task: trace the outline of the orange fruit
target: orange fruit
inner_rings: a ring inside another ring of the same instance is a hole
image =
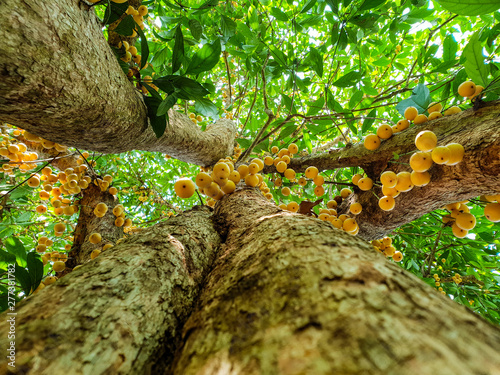
[[[418,133],[415,139],[415,144],[418,149],[425,152],[431,151],[436,147],[437,143],[437,136],[431,131],[426,130],[419,133]]]
[[[195,190],[195,185],[193,181],[191,179],[187,178],[182,178],[178,180],[177,180],[174,185],[174,189],[178,197],[183,198],[189,198],[194,194]],[[226,167],[228,172],[228,168],[226,164],[225,166]],[[229,177],[229,172],[227,174]],[[222,172],[219,173],[222,175]]]
[[[404,116],[406,120],[413,121],[418,114],[418,111],[416,107],[410,106],[405,109]]]
[[[385,186],[389,188],[393,188],[396,186],[397,182],[397,176],[395,172],[391,171],[386,171],[381,174],[380,178],[380,182],[381,182],[383,186]]]
[[[395,201],[394,197],[390,196],[384,196],[380,198],[378,202],[380,208],[385,211],[391,211],[395,206]]]
[[[466,81],[459,85],[458,90],[458,94],[464,97],[470,97],[474,95],[476,91],[476,85],[471,81]]]
[[[379,148],[381,142],[379,137],[375,134],[371,134],[365,137],[364,144],[365,148],[369,150],[375,150]]]

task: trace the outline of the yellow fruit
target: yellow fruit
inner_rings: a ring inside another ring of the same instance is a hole
[[[474,95],[476,91],[476,85],[471,81],[466,81],[459,85],[458,90],[458,94],[464,97],[470,97]]]
[[[336,218],[335,219],[331,221],[331,222],[335,228],[340,229],[342,229],[343,223],[342,219]]]
[[[45,252],[47,248],[45,244],[41,244],[37,245],[35,249],[37,250],[35,251],[39,253],[43,253]]]
[[[436,146],[432,151],[431,156],[433,161],[437,164],[444,164],[448,163],[448,162],[451,157],[451,152],[449,148],[445,146]]]
[[[284,161],[280,161],[276,166],[276,170],[280,173],[284,173],[287,168],[287,165]]]
[[[439,112],[433,112],[431,113],[430,113],[428,117],[428,121],[434,120],[434,119],[443,117],[443,115]]]
[[[97,211],[103,214],[107,213],[108,207],[105,203],[101,202],[102,203],[98,203],[95,208],[95,211]]]
[[[420,114],[416,116],[413,121],[415,125],[416,124],[421,124],[427,122],[428,120],[427,116],[424,114]]]
[[[395,199],[391,196],[384,196],[380,198],[378,202],[380,208],[385,211],[389,211],[395,208]]]
[[[53,263],[52,268],[55,272],[59,272],[63,271],[66,267],[65,263],[62,261],[57,261]]]
[[[338,205],[338,204],[335,200],[331,200],[327,202],[327,208],[331,209],[335,209]]]
[[[271,152],[274,154],[278,153],[279,149],[277,146],[273,146],[271,149]]]
[[[358,186],[361,190],[366,191],[370,190],[373,186],[373,182],[371,178],[367,177],[363,177],[365,178],[361,178],[358,182]]]
[[[298,146],[295,144],[293,143],[289,145],[288,148],[289,153],[293,155],[294,154],[298,153]]]
[[[222,162],[218,162],[214,167],[213,169],[213,173],[216,177],[221,178],[228,178],[231,171],[230,172],[230,168],[226,163]]]
[[[233,170],[230,175],[228,179],[235,183],[233,184],[238,184],[240,181],[241,180],[239,172],[235,170]]]
[[[396,186],[397,182],[397,176],[395,172],[391,171],[386,171],[381,174],[380,179],[381,184],[386,187],[390,188],[394,188]]]
[[[355,174],[352,178],[352,183],[355,185],[357,185],[359,181],[362,177],[362,175],[360,174]]]
[[[461,112],[461,109],[457,106],[452,106],[443,112],[444,116],[448,116],[456,114]]]
[[[386,257],[391,257],[395,254],[396,250],[394,246],[390,245],[388,246],[386,246],[384,250],[384,255],[386,255]]]
[[[58,280],[58,278],[54,276],[48,276],[43,280],[43,284],[47,286],[48,285],[50,285],[54,283]]]
[[[384,186],[382,186],[382,193],[387,196],[397,197],[400,193],[396,188],[391,188]]]
[[[400,131],[404,130],[408,128],[410,124],[408,120],[406,119],[402,119],[401,121],[400,119],[396,125],[396,126],[399,132]]]
[[[292,212],[297,212],[299,208],[299,204],[297,202],[293,202],[293,201],[289,203],[288,202],[287,209],[288,210]]]
[[[313,182],[316,186],[320,186],[324,184],[324,177],[318,174],[315,178],[314,176]]]
[[[286,196],[290,195],[291,191],[290,192],[290,188],[286,187],[284,187],[281,189],[281,193],[285,196]]]
[[[205,172],[202,172],[198,173],[195,179],[195,182],[197,186],[201,189],[205,188],[206,187],[212,183],[213,181],[209,174]]]
[[[389,139],[392,135],[393,134],[392,127],[386,124],[384,124],[378,127],[376,134],[377,136],[382,139]]]
[[[412,171],[410,176],[411,178],[411,182],[416,186],[422,187],[423,186],[427,185],[430,181],[431,177],[428,171],[422,172]]]
[[[476,85],[475,93],[471,96],[470,95],[469,99],[473,99],[474,98],[480,94],[481,94],[484,88],[484,87],[480,85]]]
[[[148,10],[147,6],[143,5],[142,5],[137,9],[140,16],[144,16],[148,14]]]
[[[38,240],[38,244],[45,244],[48,239],[49,238],[45,236],[41,236]]]
[[[29,186],[33,188],[38,187],[40,184],[40,180],[38,176],[33,176],[29,178],[27,182],[28,186]]]
[[[404,115],[405,119],[411,121],[415,119],[416,116],[417,118],[418,112],[418,111],[416,107],[410,106],[411,107],[407,107],[404,113]]]
[[[238,168],[238,172],[240,175],[241,179],[243,179],[249,174],[249,170],[247,165],[240,165]]]
[[[229,194],[233,192],[235,192],[234,191],[236,187],[234,182],[230,180],[228,180],[224,186],[223,185],[221,189],[225,194]]]
[[[125,221],[125,222],[123,226],[124,228],[128,228],[128,227],[132,226],[132,220],[129,218],[128,217]]]
[[[319,214],[318,218],[323,221],[328,221],[328,220],[330,216],[330,215],[326,213],[322,213],[320,214]]]
[[[253,187],[256,187],[259,183],[259,179],[257,175],[255,175],[249,174],[246,178],[245,176],[245,181],[246,185]]]
[[[344,221],[343,222],[342,229],[347,232],[351,232],[356,230],[358,226],[354,218],[349,218]]]
[[[305,174],[306,178],[313,179],[317,176],[319,172],[317,168],[313,166],[311,166],[306,169]]]
[[[343,188],[340,193],[340,196],[344,199],[345,199],[350,195],[352,194],[352,191],[348,188]]]
[[[442,104],[437,102],[430,103],[427,109],[428,113],[441,112],[442,108]]]
[[[303,177],[301,177],[300,179],[299,177],[298,184],[301,186],[305,186],[307,184],[307,180]]]
[[[287,205],[283,203],[278,206],[278,207],[283,210],[287,210]]]
[[[427,152],[420,152],[422,151],[414,153],[410,158],[409,164],[412,169],[417,172],[424,172],[428,170],[432,165],[433,164],[432,157],[431,153]]]
[[[345,214],[341,214],[338,218],[339,219],[343,222],[347,219],[349,218],[349,216]]]
[[[499,222],[500,220],[500,203],[490,203],[485,206],[484,210],[484,214],[489,221],[494,222]]]
[[[431,131],[425,130],[427,131],[422,131],[418,133],[415,139],[415,144],[417,148],[421,151],[427,152],[430,151],[436,147],[437,143],[437,136]]]
[[[218,184],[214,182],[212,182],[212,183],[203,189],[203,193],[208,196],[212,198],[217,197],[220,191],[220,188]],[[254,175],[249,175],[249,177],[252,176],[255,178],[257,177]],[[258,177],[257,180],[258,182]]]
[[[405,192],[410,191],[413,187],[414,186],[411,181],[411,174],[408,172],[401,172],[397,173],[398,181],[395,187],[395,189],[396,189],[401,192]]]
[[[278,177],[278,179],[277,177],[274,181],[274,185],[278,187],[282,186],[282,179]]]
[[[273,161],[274,161],[272,157],[270,156],[266,156],[264,159],[264,161],[265,165],[269,165],[267,166],[273,165]]]
[[[174,189],[178,197],[183,198],[189,198],[194,194],[195,190],[195,185],[193,181],[191,179],[187,178],[182,178],[177,181],[176,181],[174,185]],[[227,165],[225,165],[226,171],[228,171],[228,169]],[[222,174],[223,173],[219,170],[220,174]],[[226,174],[229,175],[229,172]]]
[[[323,187],[324,186],[319,185],[314,188],[314,194],[318,197],[320,197],[324,195],[325,191]]]
[[[89,242],[93,244],[97,244],[97,243],[101,242],[102,238],[100,234],[95,232],[89,236]]]
[[[452,226],[452,233],[458,238],[464,238],[468,233],[468,231],[461,228],[455,223]]]
[[[360,213],[362,210],[362,205],[359,203],[357,202],[350,205],[350,211],[351,213],[356,215]]]
[[[446,165],[451,166],[451,165],[455,165],[462,161],[463,160],[464,152],[464,147],[460,144],[456,143],[452,143],[445,146],[450,150],[450,157]]]
[[[470,230],[474,228],[476,224],[476,220],[475,216],[469,213],[465,212],[457,215],[457,217],[455,221],[456,225],[462,229],[466,230]]]
[[[98,249],[94,249],[91,253],[90,256],[92,260],[96,258],[101,252],[102,251]]]
[[[44,205],[40,205],[36,207],[36,212],[42,214],[46,212],[47,211],[47,207]]]
[[[55,223],[54,230],[56,232],[64,232],[66,229],[66,225],[63,223],[57,223],[56,225]]]
[[[115,226],[119,227],[123,226],[125,219],[122,217],[120,216],[116,218],[114,223],[115,225]]]
[[[365,137],[364,144],[365,148],[369,150],[375,150],[379,148],[381,142],[379,137],[375,134],[371,134]]]

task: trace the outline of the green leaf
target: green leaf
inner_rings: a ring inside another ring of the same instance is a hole
[[[294,124],[292,124],[285,127],[285,128],[281,130],[277,140],[282,140],[286,138],[292,134],[297,128],[298,127]]]
[[[361,130],[361,134],[363,134],[364,135],[371,127],[375,121],[374,117],[378,116],[377,115],[377,111],[376,109],[372,109],[368,114],[367,116],[368,118],[363,121],[363,124]]]
[[[134,20],[132,15],[127,15],[117,26],[113,31],[117,33],[118,34],[126,36],[131,36],[133,33],[136,23]]]
[[[443,8],[454,13],[465,16],[476,16],[485,14],[492,13],[500,8],[500,2],[497,0],[436,0]]]
[[[312,154],[312,141],[311,143],[310,137],[306,129],[303,129],[303,140],[310,154],[311,152]]]
[[[184,57],[184,40],[181,28],[181,24],[179,24],[176,28],[175,36],[175,40],[172,57],[172,73],[173,73],[177,72],[180,68]]]
[[[161,66],[165,64],[168,56],[169,48],[167,46],[160,50],[160,51],[155,53],[151,62],[152,65],[157,66]]]
[[[313,69],[318,75],[320,77],[322,77],[323,73],[323,57],[314,47],[310,47],[310,53],[311,65]]]
[[[412,94],[410,98],[400,101],[396,106],[396,110],[404,117],[404,112],[407,107],[412,106],[416,107],[419,113],[422,113],[426,111],[428,105],[430,104],[431,100],[429,89],[423,84],[419,84],[412,90]]]
[[[443,60],[446,61],[455,61],[458,48],[458,44],[455,40],[452,34],[450,34],[444,39],[443,44]]]
[[[43,263],[41,259],[40,255],[34,252],[27,253],[27,266],[30,278],[31,278],[31,284],[32,290],[35,290],[39,285],[42,279],[43,275]]]
[[[330,90],[327,90],[327,106],[330,110],[338,113],[342,113],[343,111],[343,109],[341,105],[334,99],[333,95]]]
[[[27,252],[22,242],[16,237],[10,237],[4,241],[7,251],[11,254],[16,256],[17,263],[22,267],[25,267],[26,265],[27,256]]]
[[[24,268],[16,264],[15,267],[15,279],[20,283],[21,287],[27,296],[28,295],[29,295],[31,291],[32,285],[31,278],[27,270]]]
[[[307,103],[309,104],[309,108],[306,115],[309,116],[315,115],[320,112],[323,108],[324,107],[325,101],[324,97],[320,97],[315,101],[311,103]]]
[[[145,96],[143,98],[147,107],[148,112],[148,116],[150,120],[150,123],[155,134],[158,139],[165,133],[166,126],[168,119],[167,114],[161,116],[157,116],[157,112],[158,108],[162,101],[157,98],[153,97],[149,97]]]
[[[223,15],[221,17],[221,27],[223,34],[224,37],[229,38],[236,34],[237,23],[230,18]]]
[[[156,115],[158,116],[162,116],[166,114],[167,114],[168,110],[174,106],[177,102],[177,97],[174,92],[173,94],[169,95],[159,104]]]
[[[288,22],[289,20],[288,16],[283,11],[278,8],[274,7],[272,7],[270,12],[272,16],[276,18],[278,20],[284,22]]]
[[[107,26],[108,25],[118,20],[126,11],[128,7],[128,2],[122,3],[120,3],[110,2],[110,5],[106,8],[104,16],[104,22]]]
[[[16,261],[16,256],[6,251],[2,250],[0,250],[0,269],[3,270],[7,270],[8,265],[10,264],[14,264]]]
[[[283,51],[274,46],[270,46],[269,49],[270,52],[276,62],[283,67],[287,67],[287,57]]]
[[[317,0],[309,0],[304,6],[301,10],[300,12],[301,14],[305,13],[311,9],[315,4]]]
[[[211,44],[205,44],[193,57],[189,65],[185,74],[190,74],[195,75],[205,71],[209,71],[216,66],[219,60],[221,52],[221,44],[219,39],[217,39]]]
[[[205,116],[211,117],[211,118],[215,119],[218,117],[218,113],[219,111],[216,105],[207,98],[198,98],[200,99],[196,99],[195,106],[195,110]]]
[[[482,53],[482,48],[481,43],[479,40],[479,31],[474,33],[470,39],[468,44],[466,45],[462,54],[462,57],[465,57],[465,61],[463,65],[468,76],[472,81],[485,87],[487,86],[488,69],[484,62],[484,57]]]
[[[361,6],[358,10],[359,14],[360,13],[367,10],[375,8],[385,3],[387,1],[385,0],[365,0]]]
[[[203,32],[203,28],[200,22],[195,19],[190,19],[188,23],[189,29],[194,39],[199,40],[200,40],[201,37]]]
[[[143,69],[146,64],[147,64],[149,57],[149,53],[150,53],[148,44],[147,39],[142,29],[137,24],[136,30],[140,37],[141,41],[141,64],[140,69]]]
[[[362,77],[364,72],[355,71],[351,71],[338,79],[338,80],[333,83],[334,86],[345,88],[346,87],[350,87],[355,85]]]

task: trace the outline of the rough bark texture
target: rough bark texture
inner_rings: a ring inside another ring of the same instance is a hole
[[[170,124],[162,137],[158,140],[148,122],[146,109],[141,95],[127,79],[102,34],[101,27],[92,9],[79,0],[67,0],[51,2],[4,0],[0,4],[0,121],[8,122],[49,140],[69,146],[108,153],[116,153],[133,150],[160,151],[184,161],[202,165],[210,165],[233,152],[233,144],[236,133],[235,124],[230,120],[220,120],[204,132],[184,114],[170,111]]]
[[[115,206],[119,204],[118,200],[114,196],[108,192],[102,192],[99,187],[92,183],[87,188],[81,192],[83,198],[79,201],[80,209],[77,225],[74,232],[74,239],[71,251],[70,250],[67,266],[71,268],[89,261],[91,252],[95,249],[102,249],[105,244],[109,243],[113,244],[123,236],[123,227],[116,227],[115,222],[116,217],[112,212]],[[100,218],[94,214],[94,208],[101,202],[107,205],[108,209],[104,217]],[[95,232],[101,234],[102,239],[101,243],[93,244],[89,242],[89,236]]]
[[[421,374],[436,375],[500,374],[500,330],[490,325],[464,307],[435,292],[420,280],[373,250],[367,243],[333,228],[329,223],[301,215],[282,212],[259,195],[247,190],[223,198],[215,213],[219,223],[224,223],[228,230],[225,245],[201,295],[197,311],[190,317],[183,330],[184,346],[177,355],[174,374],[344,374]]]
[[[156,373],[169,366],[182,324],[189,315],[201,284],[209,269],[221,241],[210,220],[210,210],[205,207],[195,209],[151,228],[106,251],[94,260],[49,286],[17,306],[16,343],[17,356],[15,374],[145,374],[155,365]],[[7,348],[7,322],[4,316],[0,323],[0,347]],[[7,373],[6,357],[2,356],[0,363],[0,373]]]
[[[303,158],[291,159],[290,167],[301,173],[310,165],[316,166],[321,170],[328,170],[342,167],[359,166],[364,169],[367,176],[377,182],[381,173],[386,170],[391,170],[397,173],[401,171],[411,171],[411,167],[400,163],[408,163],[412,153],[417,150],[414,143],[415,136],[422,130],[432,130],[437,136],[439,146],[455,142],[463,145],[465,149],[464,161],[454,166],[443,166],[435,164],[429,171],[432,180],[426,187],[416,187],[408,193],[402,193],[396,199],[396,206],[393,211],[385,212],[378,207],[378,201],[371,191],[366,192],[354,187],[355,196],[350,198],[338,212],[348,212],[348,204],[358,201],[363,205],[363,211],[357,218],[360,228],[358,236],[367,240],[380,238],[392,230],[449,203],[465,200],[485,194],[492,195],[500,193],[500,101],[490,103],[476,111],[471,109],[453,116],[443,117],[408,129],[383,142],[379,149],[372,151],[367,150],[362,143],[346,149],[331,151],[325,154],[314,154]],[[383,196],[379,187],[375,187],[375,192],[379,197]],[[393,159],[393,152],[401,156],[397,161]]]

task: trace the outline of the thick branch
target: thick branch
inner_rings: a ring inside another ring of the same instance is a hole
[[[465,149],[465,155],[462,162],[454,166],[442,166],[435,164],[429,171],[432,177],[431,181],[426,187],[416,188],[407,193],[402,193],[396,199],[396,206],[393,211],[385,212],[379,209],[377,200],[371,191],[365,193],[355,187],[355,194],[344,204],[344,208],[355,200],[363,204],[363,210],[357,219],[360,225],[359,236],[365,239],[379,238],[392,230],[448,203],[464,200],[484,194],[500,194],[500,101],[488,103],[477,111],[471,109],[453,116],[445,117],[415,126],[395,135],[391,139],[382,142],[380,148],[375,151],[369,151],[361,143],[349,148],[292,159],[290,165],[296,172],[302,172],[311,164],[322,170],[331,170],[337,168],[359,166],[363,168],[367,175],[376,182],[383,170],[404,171],[411,171],[410,166],[399,163],[408,163],[411,155],[416,149],[414,142],[415,137],[421,130],[432,130],[437,136],[439,146],[454,142],[462,144]],[[379,197],[383,195],[377,186],[374,190]],[[394,153],[402,155],[398,160],[394,159]],[[266,171],[272,171],[275,167],[266,167]]]
[[[102,34],[101,28],[92,9],[79,0],[66,0],[54,2],[23,1],[6,0],[0,3],[0,121],[8,122],[55,142],[70,146],[107,153],[116,153],[133,150],[160,151],[184,161],[202,165],[209,165],[232,153],[236,131],[234,123],[229,120],[220,120],[204,132],[185,115],[170,111],[170,125],[162,137],[157,139],[148,123],[146,108],[141,95],[127,79]]]
[[[99,257],[61,279],[16,306],[16,368],[8,368],[14,374],[143,374],[156,363],[156,373],[160,373],[171,362],[178,339],[179,329],[190,313],[202,282],[208,272],[220,243],[220,238],[214,230],[210,218],[211,212],[207,207],[195,209],[148,229],[103,253]],[[9,348],[7,315],[3,314],[0,324],[0,347]],[[0,373],[7,373],[7,360],[0,361]]]

